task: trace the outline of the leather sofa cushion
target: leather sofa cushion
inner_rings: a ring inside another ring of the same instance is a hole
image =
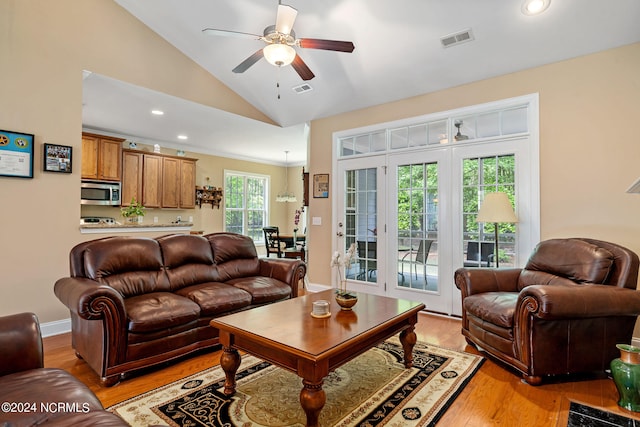
[[[233,311],[251,305],[252,298],[250,294],[242,290],[225,283],[214,283],[210,282],[186,287],[175,292],[177,294],[194,302],[200,307],[202,315],[206,316],[210,316]]]
[[[614,263],[614,255],[608,250],[585,241],[576,239],[551,239],[539,243],[525,266],[525,270],[540,271],[566,278],[578,283],[605,283]]]
[[[200,315],[200,306],[189,299],[172,293],[164,292],[154,292],[125,299],[125,305],[128,318],[128,330],[132,332],[139,333],[151,332],[157,330],[171,328],[197,320]]]
[[[501,327],[511,329],[515,323],[513,318],[519,293],[513,292],[487,292],[468,296],[463,301],[463,306],[465,311],[482,320]]]
[[[157,240],[161,248],[165,267],[169,270],[187,264],[202,264],[211,266],[214,263],[212,250],[210,244],[204,237],[196,235],[169,235],[158,238]]]
[[[277,301],[283,299],[288,298],[291,293],[291,288],[286,284],[276,279],[261,276],[255,277],[234,279],[227,282],[227,283],[245,291],[252,295],[252,304],[260,304]]]
[[[208,236],[209,240],[214,256],[214,260],[216,264],[221,264],[231,260],[240,260],[257,258],[258,257],[256,249],[252,239],[247,236],[230,233],[214,233]]]
[[[118,291],[125,297],[169,290],[169,283],[163,268],[163,260],[159,244],[156,240],[147,238],[119,237],[110,239],[98,240],[84,250],[84,266],[87,277],[110,286]]]

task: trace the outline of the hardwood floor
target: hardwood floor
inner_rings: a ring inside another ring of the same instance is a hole
[[[640,420],[640,415],[622,409],[617,406],[618,395],[612,380],[603,375],[599,378],[592,376],[585,378],[572,377],[564,382],[547,383],[534,387],[521,382],[519,376],[488,358],[479,371],[453,403],[438,423],[442,426],[494,426],[498,425],[513,426],[566,426],[569,400],[575,401]],[[45,355],[45,366],[64,368],[90,387],[106,407],[202,370],[219,362],[220,350],[203,353],[132,377],[111,388],[101,387],[97,377],[82,360],[77,359],[71,347],[70,333],[44,339]],[[419,340],[440,346],[476,354],[481,354],[466,343],[460,332],[460,320],[421,312],[419,323],[416,329]]]

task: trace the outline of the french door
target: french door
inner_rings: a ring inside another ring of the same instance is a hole
[[[457,268],[497,267],[518,267],[522,265],[539,239],[539,166],[537,96],[533,95],[402,121],[341,132],[333,135],[336,143],[333,186],[336,190],[333,209],[334,250],[345,251],[353,244],[358,248],[357,258],[345,269],[348,289],[424,302],[429,311],[461,315],[461,294],[454,284],[454,274]],[[517,224],[478,223],[477,214],[486,194],[494,192],[506,192],[518,218]]]

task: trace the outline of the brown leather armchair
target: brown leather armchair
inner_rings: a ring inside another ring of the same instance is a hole
[[[104,410],[102,404],[89,388],[66,371],[60,369],[43,367],[43,348],[38,319],[31,312],[0,317],[0,400],[3,404],[0,414],[0,426],[128,426],[121,418]]]
[[[615,344],[630,343],[637,317],[640,313],[640,292],[636,291],[639,265],[639,258],[635,253],[616,244],[585,238],[547,240],[539,243],[523,269],[460,268],[455,272],[455,282],[462,294],[462,333],[468,342],[520,372],[528,384],[539,385],[544,376],[608,370],[610,362],[619,355]]]

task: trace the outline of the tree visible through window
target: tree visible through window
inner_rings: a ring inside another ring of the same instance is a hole
[[[470,242],[491,242],[495,239],[494,224],[490,223],[479,224],[476,219],[478,211],[485,194],[495,192],[503,192],[507,194],[513,206],[515,201],[515,155],[506,155],[464,159],[463,164],[463,237],[466,246]],[[514,260],[516,235],[516,225],[511,223],[499,223],[499,257],[500,265],[513,265]]]
[[[268,192],[268,177],[232,172],[225,172],[225,231],[238,233],[249,236],[257,243],[262,243],[264,239],[262,229],[266,225]]]

